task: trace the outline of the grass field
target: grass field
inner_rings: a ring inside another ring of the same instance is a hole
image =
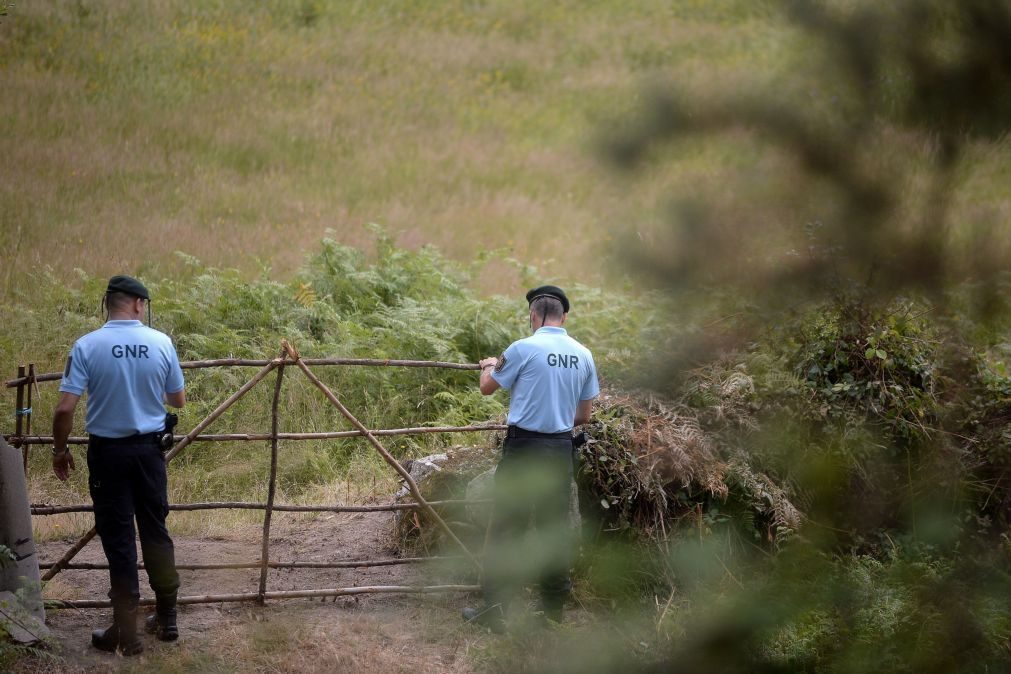
[[[367,247],[371,239],[362,225],[379,222],[408,248],[432,243],[454,258],[470,259],[480,251],[507,249],[517,258],[563,280],[597,281],[614,233],[657,220],[668,184],[704,175],[723,161],[737,162],[733,143],[687,150],[681,161],[633,184],[617,180],[599,160],[594,143],[607,126],[637,108],[648,85],[671,78],[695,84],[742,76],[771,78],[794,59],[793,34],[766,2],[740,0],[661,2],[343,2],[193,3],[173,0],[145,3],[79,1],[71,3],[18,3],[0,23],[0,231],[3,297],[31,297],[32,280],[45,265],[72,283],[74,267],[100,276],[124,270],[160,274],[179,270],[171,252],[180,250],[214,266],[236,267],[251,275],[268,265],[279,278],[297,268],[329,228],[341,242]],[[516,275],[503,268],[481,280],[486,290],[516,290]]]
[[[769,79],[796,59],[794,32],[767,2],[488,2],[220,2],[95,3],[83,0],[73,3],[15,4],[0,23],[0,297],[11,318],[0,329],[0,371],[12,376],[16,364],[32,361],[45,371],[58,370],[73,339],[98,325],[97,299],[102,278],[121,271],[165,281],[156,322],[176,337],[184,358],[244,353],[258,357],[311,318],[290,316],[279,297],[295,298],[302,277],[293,278],[325,236],[376,255],[375,222],[406,250],[432,244],[465,266],[486,257],[464,283],[481,292],[517,292],[538,279],[598,285],[614,267],[615,242],[623,235],[663,221],[670,184],[702,184],[717,166],[751,164],[758,158],[739,138],[682,148],[675,163],[656,163],[631,180],[606,166],[598,142],[637,110],[650,86],[674,77],[691,86],[758,73]],[[356,330],[345,319],[330,326],[342,336],[301,345],[325,354],[431,358],[438,349]],[[592,347],[617,352],[626,325],[612,296],[588,300],[597,316],[582,328]],[[469,400],[432,404],[404,419],[405,402],[380,381],[387,419],[370,418],[372,427],[431,421],[428,416],[478,410]],[[192,424],[237,382],[237,374],[193,379],[199,391],[183,424]],[[179,498],[258,486],[213,477],[226,469],[200,467],[198,482],[178,481]],[[314,447],[293,452],[296,493],[314,471]],[[257,426],[259,397],[246,410],[223,421],[228,428]],[[35,432],[47,432],[52,399],[36,400]],[[320,424],[318,406],[296,413],[295,426]],[[418,329],[432,319],[417,307],[401,319]],[[485,351],[499,351],[517,319]],[[55,486],[43,475],[35,493],[49,495]],[[439,302],[438,293],[419,290],[414,297]],[[352,384],[365,392],[371,380],[360,376]],[[80,500],[81,485],[60,500]],[[369,292],[354,285],[334,292]],[[512,309],[494,315],[513,322]]]

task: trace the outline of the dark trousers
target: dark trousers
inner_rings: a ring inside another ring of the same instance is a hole
[[[174,596],[179,586],[179,578],[175,567],[174,546],[165,524],[168,512],[166,463],[163,456],[151,437],[133,442],[118,439],[114,441],[91,437],[88,450],[89,486],[94,506],[95,525],[110,567],[110,598],[114,605],[135,605],[140,597],[135,536],[139,532],[143,558],[151,587],[157,596],[165,597]]]
[[[496,469],[494,484],[494,506],[485,561],[484,595],[488,606],[499,604],[504,608],[526,582],[539,583],[542,604],[547,608],[559,608],[571,589],[570,570],[573,542],[569,518],[569,508],[572,473],[572,439],[518,438],[506,437],[503,447],[502,457]]]

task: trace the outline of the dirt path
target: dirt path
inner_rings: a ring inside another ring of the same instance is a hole
[[[62,662],[38,663],[39,671],[80,672],[109,671],[232,671],[469,672],[471,666],[465,652],[488,636],[478,629],[460,624],[459,610],[469,599],[464,595],[374,595],[310,600],[302,599],[269,602],[264,608],[252,603],[182,605],[179,610],[180,641],[167,645],[144,635],[145,654],[128,660],[99,652],[90,647],[90,630],[108,624],[112,610],[49,610],[47,620],[60,647]],[[310,521],[276,517],[272,531],[271,559],[278,561],[323,561],[396,557],[389,540],[390,513],[355,513],[326,515]],[[407,585],[461,582],[446,570],[427,566],[402,565],[359,569],[311,569],[271,570],[268,590],[348,587],[366,585]],[[250,526],[219,539],[175,537],[178,563],[256,562],[260,555],[259,527]],[[180,571],[182,596],[257,591],[259,570],[243,570]],[[46,595],[81,598],[104,598],[108,585],[107,571],[66,571],[57,576]],[[99,542],[94,540],[76,557],[79,562],[105,562]],[[40,544],[40,559],[58,559],[70,541]],[[151,596],[142,570],[141,594]]]

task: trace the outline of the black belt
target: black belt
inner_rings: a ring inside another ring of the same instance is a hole
[[[506,437],[511,438],[533,438],[542,439],[565,440],[571,441],[573,437],[571,431],[566,431],[555,433],[543,433],[534,431],[530,431],[514,425],[509,425],[507,431]]]
[[[112,438],[94,435],[89,435],[89,442],[93,442],[100,445],[109,446],[115,446],[138,445],[149,443],[158,444],[158,437],[165,431],[159,431],[150,433],[133,435],[124,437]]]

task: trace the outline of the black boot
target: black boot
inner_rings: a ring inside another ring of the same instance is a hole
[[[534,610],[535,615],[541,622],[543,626],[549,627],[553,624],[560,624],[563,622],[564,604],[564,599],[557,597],[544,597],[542,596],[536,604]]]
[[[119,605],[114,607],[114,620],[112,625],[104,630],[95,630],[92,634],[92,644],[95,648],[108,652],[119,652],[126,656],[136,655],[143,651],[143,646],[137,637],[136,628],[136,606]]]
[[[145,623],[145,628],[148,633],[157,635],[159,640],[168,642],[178,640],[176,594],[169,596],[157,596],[156,612],[148,616]]]
[[[479,609],[467,607],[461,610],[463,618],[468,622],[480,625],[486,627],[495,634],[503,634],[506,630],[503,611],[501,605],[497,604],[492,606]]]

